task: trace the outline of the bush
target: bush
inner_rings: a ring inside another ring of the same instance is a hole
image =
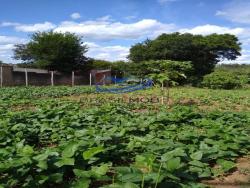
[[[232,72],[218,71],[216,71],[212,73],[205,76],[202,83],[203,86],[213,89],[231,89],[240,88],[245,84],[247,83],[247,78],[244,74],[243,76]]]

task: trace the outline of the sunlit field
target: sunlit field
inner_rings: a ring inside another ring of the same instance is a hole
[[[185,87],[169,88],[169,98],[166,97],[167,91],[163,92],[158,88],[149,89],[125,94],[106,94],[96,93],[94,87],[15,87],[0,89],[0,131],[1,135],[0,142],[1,147],[0,152],[0,181],[2,186],[13,187],[20,187],[24,186],[33,187],[60,187],[64,186],[75,187],[176,187],[194,186],[204,187],[207,180],[227,175],[237,170],[237,159],[247,155],[249,151],[250,101],[250,89],[226,90],[214,90]]]

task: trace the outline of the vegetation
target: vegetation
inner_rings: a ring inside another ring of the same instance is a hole
[[[213,89],[233,89],[242,87],[247,83],[248,79],[246,75],[241,75],[234,72],[220,71],[216,71],[212,73],[205,76],[203,81],[202,84],[206,87]]]
[[[249,67],[220,65],[212,72],[217,62],[222,58],[232,60],[240,55],[240,44],[235,36],[227,34],[223,35],[214,34],[206,36],[176,33],[170,34],[162,34],[154,40],[150,40],[137,44],[131,48],[129,58],[134,62],[111,62],[85,58],[87,47],[82,45],[81,38],[73,34],[68,33],[64,34],[51,32],[33,33],[30,43],[16,45],[14,58],[24,60],[24,67],[38,67],[65,72],[74,70],[107,69],[111,68],[112,74],[121,77],[132,75],[142,78],[152,77],[156,83],[171,85],[184,84],[191,80],[200,80],[204,76],[202,84],[205,88],[181,87],[173,87],[167,95],[158,87],[120,95],[115,94],[95,93],[95,87],[14,87],[0,88],[0,187],[40,187],[123,188],[200,187],[206,187],[201,181],[223,176],[235,170],[238,157],[249,155],[250,145],[249,137],[250,131],[250,90],[243,86],[249,82]],[[233,93],[225,89],[235,89]]]
[[[64,72],[70,72],[73,70],[81,70],[86,66],[84,66],[88,60],[84,55],[87,51],[87,46],[82,44],[82,38],[74,34],[68,33],[57,33],[52,31],[50,32],[42,32],[34,33],[31,37],[31,41],[26,44],[19,44],[15,45],[14,54],[14,58],[19,60],[23,60],[27,66],[31,67],[32,66],[52,70],[56,70]]]
[[[199,77],[212,72],[214,68],[214,66],[218,63],[220,59],[224,59],[233,60],[237,58],[240,54],[240,44],[237,37],[233,35],[227,34],[220,35],[218,34],[214,34],[205,36],[188,34],[173,33],[171,34],[163,34],[159,36],[153,40],[147,40],[141,43],[139,43],[131,47],[129,57],[130,60],[136,63],[143,61],[154,60],[162,60],[185,61],[191,61],[193,65],[194,71],[194,75]]]
[[[250,83],[250,65],[246,64],[220,64],[222,65],[218,65],[215,70],[218,71],[224,71],[232,73],[243,76],[247,77],[248,83],[249,85]]]
[[[184,83],[186,79],[188,75],[189,77],[193,69],[192,68],[192,64],[189,62],[184,62],[165,60],[160,60],[156,61],[152,60],[150,61],[144,61],[139,63],[135,63],[131,64],[131,74],[135,75],[141,78],[150,77],[154,78],[155,84],[159,79],[156,78],[161,78],[169,81],[176,84]]]
[[[93,60],[89,61],[87,65],[89,70],[92,69],[98,69],[96,70],[105,69],[111,69],[113,77],[114,76],[121,77],[126,76],[125,73],[127,74],[131,74],[131,63],[126,62],[122,61],[111,62],[109,61],[101,60],[91,59]],[[135,70],[134,68],[133,70]]]
[[[242,155],[246,155],[249,151],[249,136],[250,115],[247,110],[236,111],[229,105],[238,104],[246,108],[249,104],[249,90],[237,90],[233,93],[225,90],[214,90],[187,88],[175,88],[173,97],[180,105],[173,104],[173,107],[159,105],[152,108],[152,104],[122,103],[113,100],[88,106],[88,98],[94,97],[107,99],[111,94],[94,94],[91,87],[30,87],[26,88],[4,88],[0,90],[0,131],[1,135],[0,142],[0,184],[4,187],[124,187],[203,187],[199,182],[203,179],[219,176],[234,169],[236,164],[235,159]],[[179,99],[189,99],[211,106],[214,101],[226,107],[226,111],[203,110],[196,107],[196,103],[188,107]],[[129,94],[131,96],[145,95],[149,97],[161,93],[157,89],[153,89]]]

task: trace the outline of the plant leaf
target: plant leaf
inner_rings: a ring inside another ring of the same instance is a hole
[[[83,153],[83,157],[86,161],[87,160],[91,158],[95,155],[99,153],[104,151],[103,147],[101,146],[97,146],[99,147],[95,147],[91,148],[88,150],[84,152]]]
[[[198,161],[202,159],[203,153],[201,151],[197,151],[197,152],[191,154],[190,156],[193,160],[197,160]]]

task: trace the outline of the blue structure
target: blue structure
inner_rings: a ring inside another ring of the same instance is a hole
[[[108,88],[103,87],[99,86],[102,84],[96,84],[96,90],[97,92],[110,93],[126,93],[149,88],[153,86],[153,81],[150,79],[143,79],[145,80],[141,83],[132,85],[122,86],[121,84],[129,80],[128,78],[114,78],[110,77],[112,78],[106,78],[112,80],[112,83],[118,83],[118,86],[120,87]]]

